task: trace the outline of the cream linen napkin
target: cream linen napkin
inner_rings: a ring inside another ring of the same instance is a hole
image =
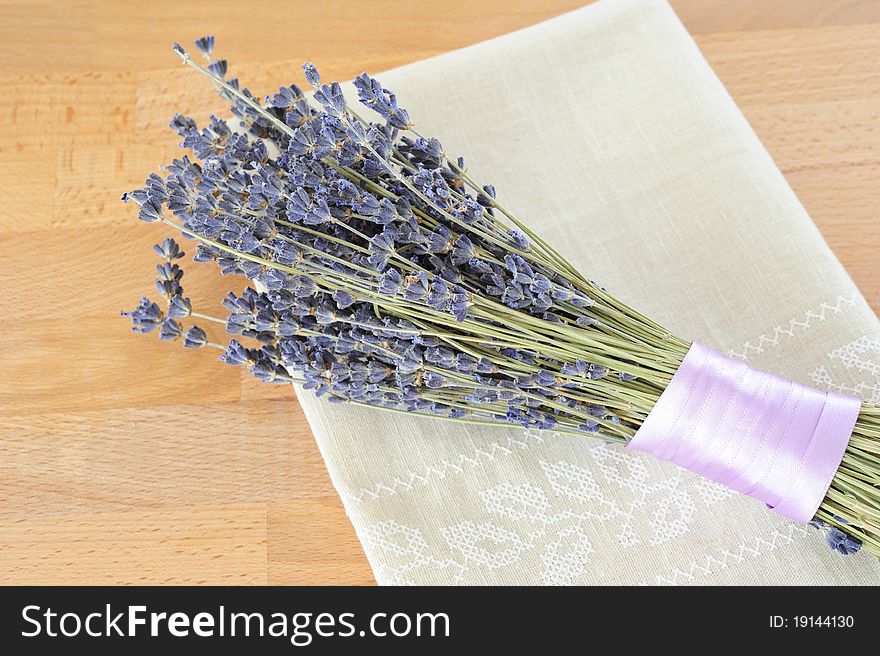
[[[422,132],[439,137],[450,154],[464,154],[475,179],[496,184],[500,199],[566,255],[579,268],[621,298],[680,334],[797,381],[878,400],[880,393],[880,324],[669,6],[661,0],[605,0],[537,26],[376,76],[396,93]],[[748,499],[651,457],[582,439],[503,428],[463,427],[453,423],[329,405],[303,391],[299,397],[334,482],[380,583],[387,584],[768,584],[880,583],[880,565],[868,556],[842,557],[833,553],[813,529],[789,522]]]

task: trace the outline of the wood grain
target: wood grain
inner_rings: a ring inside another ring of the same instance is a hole
[[[259,95],[288,80],[300,60],[318,60],[326,77],[348,77],[364,68],[382,70],[520,28],[580,6],[582,0],[457,0],[438,3],[369,0],[358,2],[156,2],[132,4],[93,0],[66,2],[0,0],[0,260],[0,413],[0,578],[7,583],[371,583],[372,575],[295,400],[285,389],[260,385],[217,363],[213,353],[192,353],[132,336],[117,312],[149,289],[152,258],[145,247],[160,234],[137,221],[117,199],[178,151],[165,123],[176,109],[204,119],[216,102],[209,91],[178,66],[167,46],[212,31],[238,72]],[[880,3],[875,0],[675,0],[673,5],[874,309],[880,308],[880,224],[877,215],[880,139]],[[188,285],[199,302],[216,302],[227,285],[206,268],[192,268]]]

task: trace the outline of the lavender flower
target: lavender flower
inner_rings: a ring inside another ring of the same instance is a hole
[[[180,250],[179,246],[175,240],[167,237],[161,244],[155,244],[153,247],[154,251],[161,257],[167,261],[171,261],[185,257],[185,253]]]
[[[320,76],[314,64],[310,62],[303,63],[303,69],[307,80],[309,84],[315,87],[319,87],[321,82],[320,81]]]
[[[361,101],[366,105],[384,117],[389,125],[397,129],[409,129],[411,125],[408,112],[398,106],[395,94],[384,89],[378,81],[370,77],[364,72],[355,78],[354,83]]]
[[[215,39],[213,35],[209,35],[200,38],[195,41],[196,48],[201,52],[210,60],[213,51]]]
[[[815,516],[810,522],[810,525],[820,530],[824,535],[825,541],[831,549],[843,555],[849,555],[858,552],[862,545],[861,541],[846,533],[842,530]],[[845,526],[850,523],[835,515],[834,519]]]
[[[184,339],[184,347],[190,349],[195,349],[203,347],[207,344],[207,336],[204,330],[196,325],[192,325],[186,333]]]
[[[228,69],[227,60],[217,60],[211,62],[208,67],[208,70],[214,75],[219,78],[224,78]]]
[[[313,109],[296,86],[283,87],[269,101],[271,108],[284,112],[285,122],[277,123],[269,110],[255,110],[255,98],[245,89],[227,90],[235,113],[249,121],[252,135],[234,135],[216,117],[201,131],[193,120],[177,115],[171,125],[202,161],[176,160],[168,169],[168,178],[150,177],[145,188],[130,193],[147,219],[162,221],[164,205],[192,233],[205,237],[197,246],[195,261],[217,263],[222,273],[243,273],[270,288],[268,296],[251,291],[223,302],[231,312],[225,321],[228,332],[276,348],[285,368],[296,372],[317,392],[435,412],[454,417],[484,413],[468,406],[467,398],[504,407],[485,410],[485,416],[531,425],[558,426],[560,418],[572,430],[579,430],[578,401],[547,390],[558,386],[555,373],[543,371],[529,378],[515,374],[523,364],[534,365],[536,356],[527,350],[493,346],[489,337],[480,347],[483,358],[449,349],[427,331],[444,332],[443,315],[460,324],[468,319],[476,295],[493,296],[510,308],[543,316],[553,307],[556,320],[575,322],[582,317],[570,306],[556,306],[557,298],[568,303],[578,295],[567,280],[538,261],[507,253],[505,243],[525,253],[530,247],[524,233],[483,223],[496,192],[490,185],[466,190],[462,160],[449,164],[439,139],[399,135],[409,127],[409,118],[392,93],[364,73],[355,82],[361,101],[384,117],[385,124],[364,124],[349,111],[338,84],[322,84],[316,68],[308,63],[303,68],[321,109]],[[183,328],[175,321],[193,314],[191,302],[183,296],[177,244],[170,239],[155,248],[162,259],[157,284],[168,305],[167,312],[145,321],[145,328],[164,322],[163,338],[177,338]],[[279,380],[278,362],[233,340],[222,357],[226,362],[246,365],[263,380]],[[398,299],[437,314],[438,320],[423,315],[420,323],[378,317],[375,299]],[[456,390],[461,405],[419,400],[419,390]],[[515,393],[515,379],[531,389],[530,414],[513,411],[525,397]],[[575,413],[568,419],[555,406],[538,412],[543,395]],[[276,141],[284,155],[274,161],[268,157],[264,136]],[[201,329],[191,328],[184,346],[207,342]],[[218,59],[206,70],[220,80],[226,75],[226,63]],[[205,37],[196,48],[211,57],[214,42]],[[369,185],[354,183],[358,175],[387,190],[380,196]],[[390,162],[394,148],[409,164],[400,168]],[[450,379],[439,371],[474,377],[470,383]],[[586,379],[599,378],[604,368],[583,369]],[[332,289],[322,289],[323,275],[334,281]],[[333,371],[333,385],[327,384],[325,371]],[[287,114],[295,107],[294,128]],[[384,384],[387,390],[362,386]]]
[[[181,297],[180,295],[174,295],[169,300],[168,316],[174,318],[180,318],[189,316],[192,312],[192,307],[190,299]]]
[[[175,340],[182,335],[182,328],[180,323],[173,319],[167,318],[161,323],[160,327],[159,338],[162,340]]]
[[[160,325],[164,317],[164,315],[158,305],[145,297],[142,297],[140,303],[135,310],[129,312],[125,311],[121,312],[122,316],[130,318],[132,322],[132,332],[147,333],[151,332]]]
[[[122,198],[137,205],[140,220],[169,225],[195,241],[194,261],[214,264],[222,275],[244,275],[255,285],[223,299],[226,317],[213,317],[195,309],[183,289],[182,251],[172,238],[153,247],[160,259],[156,284],[166,308],[144,298],[127,316],[136,332],[158,331],[161,340],[182,341],[185,348],[220,348],[222,362],[245,367],[259,380],[282,384],[295,382],[335,403],[351,403],[488,424],[511,424],[626,443],[645,419],[690,346],[631,309],[585,277],[503,205],[494,186],[473,180],[462,158],[449,156],[438,138],[415,133],[410,116],[390,90],[364,72],[353,81],[361,107],[349,106],[338,82],[324,83],[313,63],[302,68],[314,92],[310,99],[294,84],[281,87],[263,103],[229,74],[227,61],[214,58],[214,38],[207,35],[195,43],[209,63],[200,66],[176,43],[173,48],[186,64],[211,77],[235,118],[235,130],[215,116],[204,126],[178,113],[170,124],[189,152]],[[858,550],[858,543],[839,522],[822,528],[830,546],[843,554]],[[187,323],[194,319],[218,322],[232,337],[226,347],[209,341],[204,329]]]

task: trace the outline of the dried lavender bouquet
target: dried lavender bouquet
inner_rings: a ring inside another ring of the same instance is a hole
[[[222,304],[229,313],[224,319],[193,308],[181,285],[180,247],[170,238],[154,247],[162,260],[156,285],[165,307],[145,298],[128,315],[136,332],[157,331],[161,340],[181,340],[186,348],[220,348],[223,362],[247,367],[259,380],[284,384],[297,383],[334,403],[359,404],[453,421],[490,425],[511,424],[628,444],[643,424],[692,346],[635,310],[577,271],[564,257],[503,205],[492,186],[473,180],[461,158],[449,158],[438,139],[420,135],[392,92],[364,72],[353,81],[361,103],[381,118],[371,122],[347,104],[339,84],[322,84],[314,65],[304,64],[305,77],[315,90],[310,99],[293,83],[262,103],[227,73],[227,61],[213,59],[214,37],[202,37],[195,44],[207,61],[201,66],[177,43],[173,49],[187,65],[207,77],[238,119],[239,130],[216,116],[202,130],[189,118],[177,114],[170,123],[196,158],[184,156],[166,168],[166,178],[151,173],[144,188],[122,196],[139,204],[139,219],[167,225],[195,241],[195,262],[216,262],[222,274],[242,274],[255,283],[241,294],[228,293]],[[842,460],[812,522],[836,551],[849,554],[862,546],[880,558],[880,407],[863,404]],[[248,341],[212,342],[203,328],[211,322]]]

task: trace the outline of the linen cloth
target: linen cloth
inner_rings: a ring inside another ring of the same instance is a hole
[[[605,0],[536,26],[377,76],[408,110],[422,133],[439,137],[450,155],[463,154],[475,179],[497,185],[499,199],[534,228],[585,273],[625,301],[677,333],[795,381],[876,401],[880,398],[880,324],[670,7],[662,0]],[[880,584],[880,564],[866,555],[842,557],[830,551],[817,531],[781,518],[758,503],[650,456],[582,439],[520,429],[475,427],[366,409],[333,406],[301,390],[298,397],[379,584]]]

